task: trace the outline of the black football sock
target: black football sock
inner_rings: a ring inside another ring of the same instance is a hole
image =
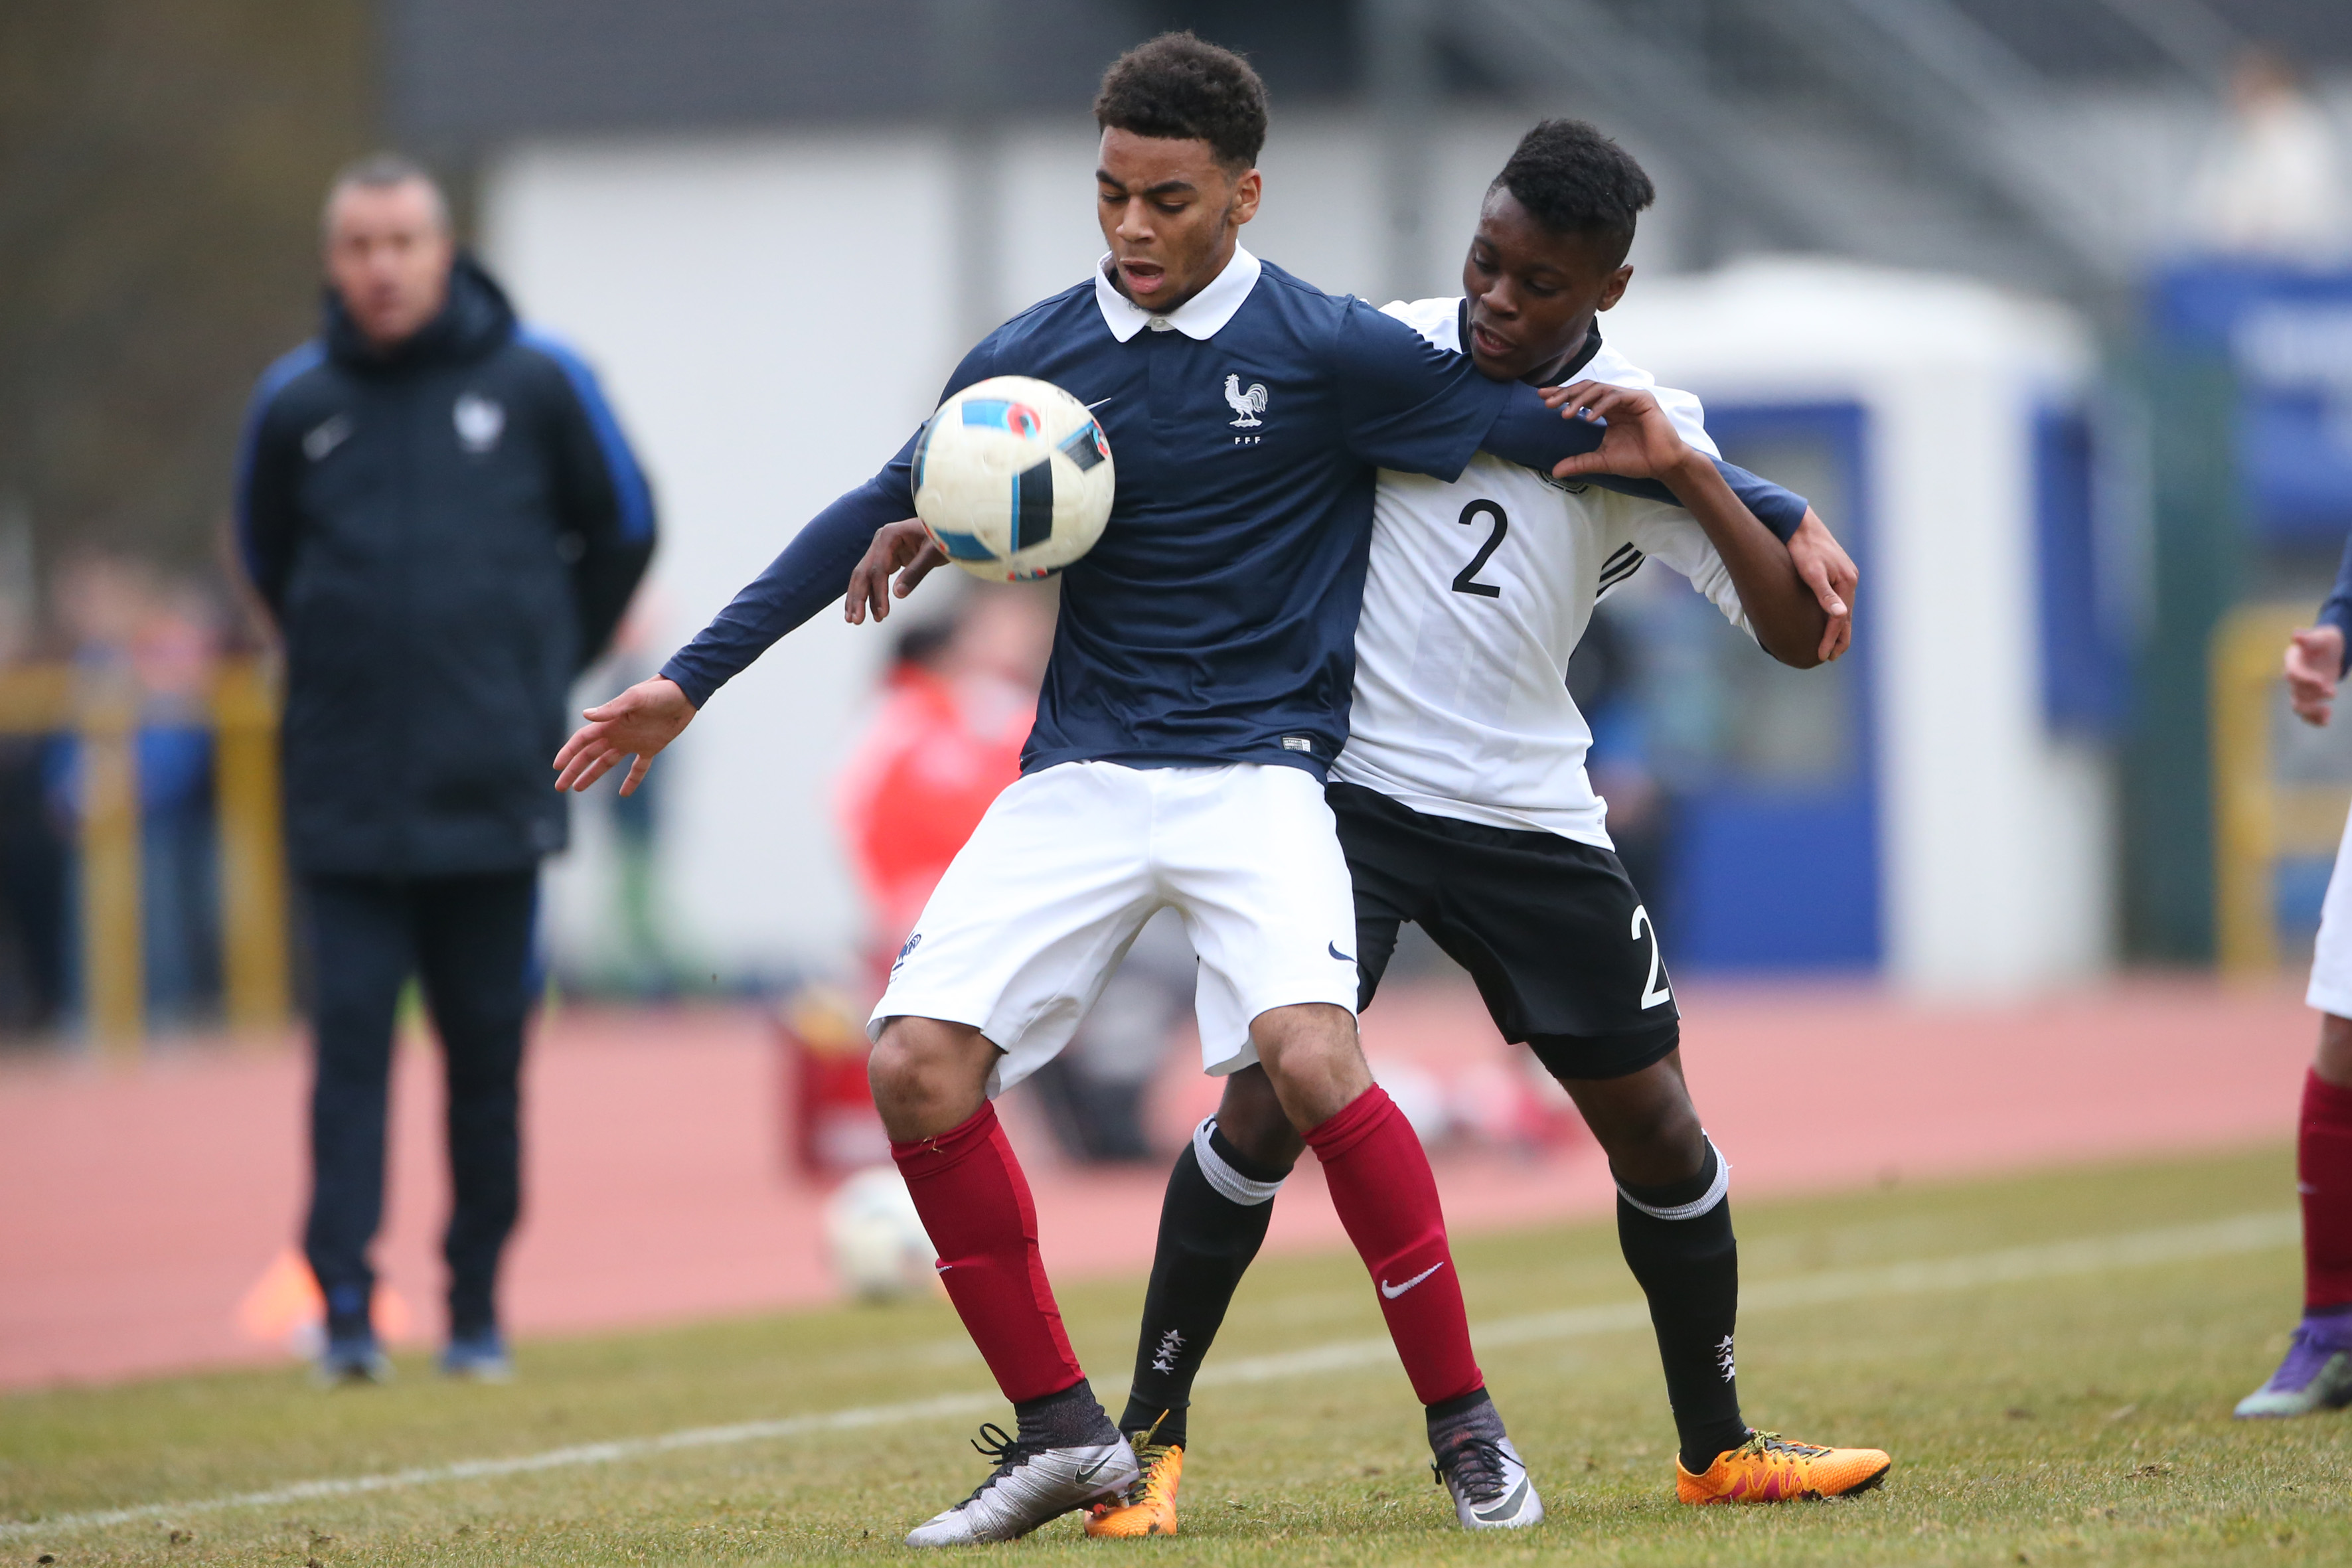
[[[1678,1436],[1682,1465],[1693,1474],[1704,1473],[1719,1453],[1740,1445],[1748,1436],[1738,1401],[1733,1348],[1738,1300],[1737,1249],[1727,1196],[1727,1167],[1709,1142],[1701,1172],[1684,1182],[1646,1187],[1619,1184],[1618,1221],[1622,1254],[1648,1300]]]
[[[1488,1391],[1484,1385],[1470,1392],[1424,1407],[1425,1424],[1433,1453],[1443,1455],[1449,1446],[1472,1437],[1500,1442],[1507,1434]]]
[[[1157,1426],[1154,1442],[1182,1445],[1187,1436],[1186,1418],[1192,1384],[1246,1268],[1265,1238],[1274,1196],[1287,1172],[1268,1170],[1241,1153],[1209,1118],[1177,1158],[1163,1202],[1155,1257],[1147,1292],[1131,1392],[1118,1426],[1132,1434]]]
[[[1048,1447],[1089,1447],[1114,1442],[1119,1435],[1083,1376],[1074,1386],[1055,1394],[1015,1404],[1016,1437],[1025,1444]]]

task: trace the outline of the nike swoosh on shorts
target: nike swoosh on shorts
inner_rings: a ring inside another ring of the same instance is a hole
[[[1385,1299],[1394,1300],[1414,1288],[1444,1267],[1444,1263],[1441,1261],[1399,1285],[1391,1286],[1384,1280],[1380,1283],[1380,1288]]]
[[[1327,942],[1327,946],[1332,958],[1340,962],[1352,963],[1357,961],[1354,956],[1340,952],[1337,948],[1335,942]]]

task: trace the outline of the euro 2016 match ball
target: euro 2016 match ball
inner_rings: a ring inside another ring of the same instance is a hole
[[[933,539],[957,565],[990,582],[1026,582],[1048,577],[1081,558],[1099,539],[1111,510],[1115,482],[1111,451],[1097,422],[1080,400],[1054,384],[1029,377],[1000,376],[982,381],[947,399],[927,424],[916,447],[913,469],[916,510]]]
[[[824,1205],[824,1223],[833,1268],[841,1284],[859,1300],[884,1301],[939,1289],[935,1251],[900,1173],[894,1166],[883,1165],[859,1172],[844,1183]]]

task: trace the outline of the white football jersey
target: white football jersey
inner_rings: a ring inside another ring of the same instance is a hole
[[[1375,790],[1418,812],[1507,828],[1541,830],[1606,848],[1605,801],[1593,793],[1584,765],[1592,735],[1566,687],[1566,666],[1598,603],[1653,557],[1685,575],[1732,623],[1751,633],[1727,570],[1696,520],[1683,508],[1543,475],[1481,452],[1454,483],[1384,469],[1378,479],[1367,584],[1358,634],[1350,734],[1331,777]],[[1567,378],[1649,389],[1691,446],[1717,457],[1695,395],[1663,387],[1606,344]],[[1439,347],[1460,353],[1460,299],[1445,297],[1385,307]]]

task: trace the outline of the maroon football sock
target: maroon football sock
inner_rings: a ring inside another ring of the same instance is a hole
[[[1373,1277],[1392,1339],[1420,1401],[1426,1405],[1462,1396],[1484,1386],[1472,1350],[1460,1284],[1451,1258],[1436,1186],[1424,1152],[1406,1118],[1377,1084],[1305,1135],[1324,1170],[1334,1208]]]
[[[2307,1074],[2299,1125],[2298,1173],[2304,1224],[2307,1311],[2352,1306],[2352,1089],[2327,1083],[2314,1071]]]
[[[1070,1389],[1082,1380],[1042,1263],[1035,1209],[1028,1184],[991,1104],[940,1137],[892,1143],[891,1150],[939,1257],[941,1278],[955,1308],[1007,1399],[1017,1405]]]

